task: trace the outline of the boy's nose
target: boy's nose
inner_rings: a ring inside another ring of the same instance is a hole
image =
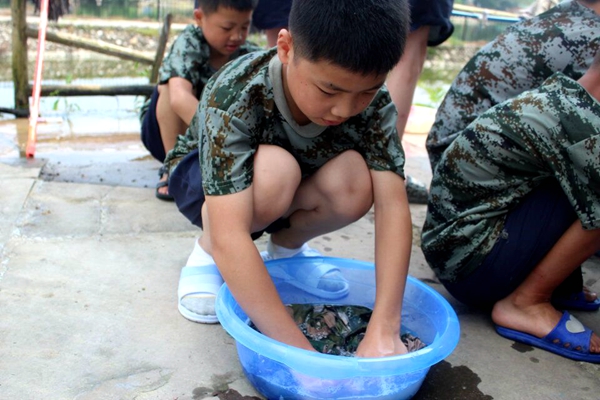
[[[240,40],[240,42],[243,38],[243,31],[239,30],[241,31],[236,31],[232,32],[230,39],[235,41]]]
[[[335,105],[332,109],[332,114],[337,117],[342,119],[346,119],[351,117],[355,114],[354,111],[354,106],[352,102],[346,101],[345,102],[341,102]]]

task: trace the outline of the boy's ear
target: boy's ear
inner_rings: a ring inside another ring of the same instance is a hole
[[[195,9],[193,13],[196,24],[201,27],[202,23],[202,19],[204,15],[201,8],[199,7]]]
[[[293,56],[293,43],[292,38],[290,32],[286,29],[281,29],[278,35],[277,42],[277,50],[278,56],[282,64],[288,64]]]

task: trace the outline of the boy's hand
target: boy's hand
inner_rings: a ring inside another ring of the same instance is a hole
[[[368,327],[365,335],[358,347],[356,354],[357,357],[384,357],[403,354],[407,353],[407,349],[401,340],[398,330],[388,325],[373,324],[373,320]]]

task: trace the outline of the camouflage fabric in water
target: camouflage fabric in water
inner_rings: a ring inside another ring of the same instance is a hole
[[[566,1],[539,16],[511,25],[493,41],[481,48],[456,77],[438,110],[434,124],[427,139],[426,145],[433,170],[439,161],[442,153],[464,128],[486,110],[527,90],[536,88],[555,72],[561,72],[576,80],[587,70],[600,46],[600,16],[576,1]]]
[[[298,162],[304,177],[311,175],[335,156],[347,150],[355,150],[363,156],[369,168],[376,170],[390,170],[403,177],[404,154],[395,129],[397,113],[386,89],[380,89],[367,109],[338,126],[325,127],[312,123],[300,126],[293,120],[285,99],[281,73],[281,63],[276,55],[276,49],[251,53],[228,64],[210,79],[202,95],[198,109],[185,135],[179,137],[174,149],[168,154],[165,162],[172,169],[180,158],[199,146],[203,188],[207,195],[219,195],[239,192],[250,186],[253,176],[253,157],[260,143],[276,145],[290,152]]]
[[[363,337],[372,314],[372,310],[364,306],[334,305],[293,304],[286,306],[288,311],[298,326],[316,350],[325,354],[348,356],[354,355]],[[409,352],[418,350],[426,346],[421,340],[406,332],[401,337]]]
[[[170,78],[179,77],[186,79],[191,83],[198,99],[208,79],[217,71],[209,65],[210,52],[210,47],[203,35],[202,29],[194,24],[187,25],[173,43],[168,54],[163,61],[159,73],[159,84],[167,83]],[[237,51],[230,56],[230,60],[253,51],[261,50],[261,48],[249,42],[245,42]]]
[[[441,280],[457,281],[478,267],[494,245],[503,228],[506,214],[543,180],[556,179],[570,201],[585,230],[600,228],[600,103],[575,81],[558,72],[546,81],[539,89],[530,91],[488,110],[459,135],[444,153],[434,173],[431,185],[427,216],[422,235],[422,249],[428,262]]]

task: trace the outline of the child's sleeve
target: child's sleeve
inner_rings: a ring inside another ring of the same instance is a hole
[[[246,123],[236,116],[218,108],[210,107],[200,111],[199,119],[204,131],[200,139],[200,156],[204,190],[207,195],[220,195],[236,193],[248,188],[252,184],[253,170],[253,158],[258,145]]]
[[[196,27],[192,26],[188,26],[177,38],[174,42],[167,57],[164,60],[160,70],[160,78],[159,83],[163,84],[168,82],[169,78],[178,77],[188,80],[195,88],[201,81],[202,70],[206,67],[209,57],[208,47],[202,43],[201,36]]]
[[[364,126],[356,126],[357,131],[361,134],[361,146],[366,162],[370,169],[381,171],[391,171],[405,178],[404,170],[405,156],[396,128],[397,111],[386,90],[382,90],[373,101],[363,119]]]

